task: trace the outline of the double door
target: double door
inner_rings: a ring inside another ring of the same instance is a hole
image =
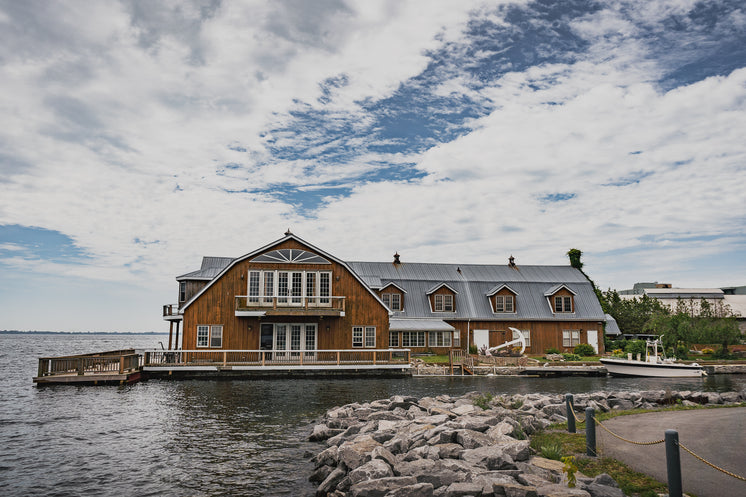
[[[301,350],[304,350],[304,357],[314,357],[317,346],[317,323],[263,323],[261,327],[260,346],[261,350],[272,350],[272,360],[300,359]]]

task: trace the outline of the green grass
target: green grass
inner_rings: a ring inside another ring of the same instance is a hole
[[[422,356],[416,357],[426,363],[431,364],[449,364],[449,355],[428,355],[426,356]]]
[[[603,473],[609,474],[619,485],[626,495],[646,497],[655,497],[660,493],[664,493],[668,490],[666,485],[648,476],[633,470],[620,461],[606,457],[592,458],[584,455],[586,450],[584,433],[570,433],[552,430],[537,432],[531,436],[531,446],[537,453],[541,454],[543,448],[551,447],[557,450],[563,455],[575,455],[575,463],[583,474],[589,477],[594,477]]]

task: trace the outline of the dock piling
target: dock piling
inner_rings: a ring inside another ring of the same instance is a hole
[[[596,446],[595,417],[594,409],[591,407],[587,407],[585,411],[586,431],[586,454],[591,457],[597,457]]]
[[[576,433],[576,425],[575,421],[573,399],[573,395],[567,392],[566,397],[567,418],[568,432],[571,433]]]

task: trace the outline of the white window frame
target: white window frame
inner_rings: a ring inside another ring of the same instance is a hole
[[[426,331],[402,331],[402,347],[425,347],[427,342]]]
[[[572,348],[580,344],[580,330],[563,330],[563,348]]]
[[[179,285],[179,302],[185,302],[186,300],[186,283],[185,281],[181,281]]]
[[[399,347],[400,345],[400,341],[399,332],[397,331],[389,331],[389,346],[390,348],[395,347]]]
[[[494,313],[515,313],[514,295],[496,295],[494,303]]]
[[[364,342],[364,326],[352,326],[352,348],[363,348]]]
[[[197,325],[197,333],[196,348],[208,348],[210,343],[209,339],[210,329],[209,325]]]
[[[364,340],[365,348],[375,348],[376,344],[376,327],[372,326],[366,326],[365,331]]]
[[[429,347],[451,347],[452,332],[438,331],[429,331],[428,334],[428,341]]]
[[[391,310],[394,311],[401,311],[402,309],[401,300],[402,302],[402,295],[399,293],[392,293],[391,296]]]
[[[222,348],[223,332],[223,325],[215,325],[210,327],[210,348]]]
[[[293,306],[303,306],[307,303],[309,307],[331,307],[331,293],[332,271],[313,271],[273,270],[248,270],[247,287],[247,302],[263,306],[273,306],[276,297],[278,304],[284,307]],[[258,273],[258,280],[255,278]]]
[[[449,294],[435,294],[433,301],[433,312],[454,312],[455,307],[453,295]]]

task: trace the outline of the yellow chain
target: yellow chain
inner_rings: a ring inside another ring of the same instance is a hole
[[[679,443],[679,446],[694,457],[699,460],[703,462],[709,466],[719,471],[737,479],[744,481],[746,481],[746,478],[735,474],[729,471],[719,467],[701,457],[683,445],[683,444]]]
[[[601,423],[597,421],[596,424],[602,428],[610,434],[615,437],[626,442],[637,445],[654,445],[662,443],[666,440],[664,439],[653,441],[639,442],[626,439],[608,429]]]

